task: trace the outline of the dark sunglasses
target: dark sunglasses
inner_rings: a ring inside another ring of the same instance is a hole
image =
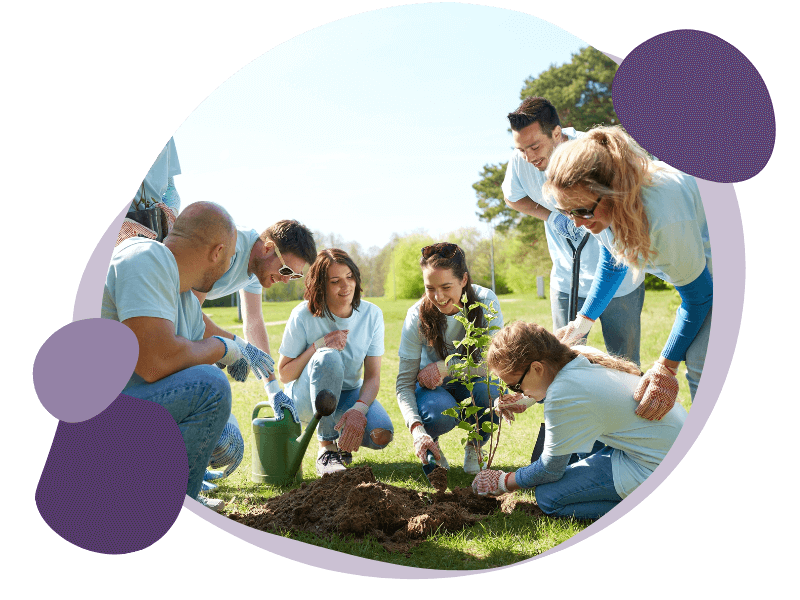
[[[516,393],[522,393],[522,383],[525,378],[529,372],[531,367],[532,363],[529,364],[525,371],[516,385],[509,386],[510,390]]]
[[[461,249],[456,244],[448,243],[439,243],[431,245],[425,247],[421,249],[422,257],[426,260],[436,254],[440,255],[442,258],[449,259],[454,257]]]
[[[278,248],[276,244],[274,247],[275,252],[281,263],[283,265],[278,271],[281,276],[288,276],[290,280],[296,280],[302,278],[304,274],[294,272],[284,261]]]
[[[566,216],[571,218],[592,219],[594,216],[594,211],[604,196],[599,196],[592,207],[590,209],[584,208],[579,208],[568,210],[557,208],[558,212]]]

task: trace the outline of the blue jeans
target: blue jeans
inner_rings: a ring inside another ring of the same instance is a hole
[[[231,413],[232,398],[230,385],[224,371],[213,365],[198,365],[173,374],[153,383],[140,384],[124,390],[125,394],[159,404],[169,412],[178,425],[186,447],[189,470],[189,477],[187,485],[187,495],[195,499],[201,488],[204,474],[212,453]]]
[[[641,326],[640,317],[643,306],[645,291],[643,282],[638,288],[625,296],[612,298],[600,317],[604,341],[608,353],[625,358],[639,365],[640,361],[640,348]],[[551,307],[554,331],[568,324],[569,294],[553,290],[551,294]],[[586,299],[578,297],[578,310],[579,312]]]
[[[459,402],[469,397],[469,392],[465,385],[455,380],[431,390],[416,384],[415,391],[419,414],[426,432],[435,440],[457,426],[459,419],[441,414],[444,410],[457,407]],[[495,385],[491,385],[491,394],[485,383],[476,383],[473,390],[476,405],[486,408],[491,407],[494,399],[499,396],[500,391]],[[482,424],[492,418],[496,424],[500,418],[492,412],[487,415],[479,415],[478,423]],[[491,434],[482,432],[481,446],[489,440]],[[483,380],[477,377],[472,380],[476,382]],[[472,417],[468,420],[474,423],[475,419]]]
[[[536,503],[548,515],[586,519],[595,519],[604,515],[622,500],[615,490],[613,479],[611,459],[612,448],[606,445],[603,449],[579,461],[568,466],[562,478],[555,482],[540,485],[535,488]]]
[[[320,418],[316,437],[321,441],[332,441],[338,439],[340,432],[334,429],[342,415],[354,406],[360,395],[360,387],[350,390],[342,390],[344,375],[344,367],[340,352],[329,347],[315,352],[298,379],[292,383],[291,392],[300,419],[304,426],[310,422],[315,411],[312,403],[320,390],[329,389],[338,400],[334,414]],[[367,423],[361,445],[376,450],[385,448],[388,444],[379,445],[375,443],[370,434],[377,429],[383,429],[393,434],[394,430],[390,417],[379,401],[374,400],[366,415]]]
[[[690,390],[691,398],[693,402],[702,372],[707,351],[709,339],[712,314],[712,308],[708,313],[698,333],[687,350],[685,358],[685,362],[687,370],[686,377]]]

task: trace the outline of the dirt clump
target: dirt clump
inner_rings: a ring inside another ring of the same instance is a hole
[[[543,514],[533,502],[516,499],[514,493],[498,497],[477,496],[468,488],[458,488],[450,492],[445,491],[447,474],[445,470],[445,488],[431,495],[377,481],[370,466],[361,466],[325,476],[254,507],[245,513],[235,512],[228,515],[230,519],[259,530],[280,533],[288,531],[304,531],[327,537],[334,533],[352,536],[357,539],[370,535],[390,551],[406,551],[419,543],[438,530],[455,531],[473,524],[498,510],[508,514],[517,508],[537,517]]]
[[[448,484],[447,473],[448,475],[447,469],[440,466],[436,466],[429,476],[428,478],[431,485],[437,492],[442,492],[446,491]]]

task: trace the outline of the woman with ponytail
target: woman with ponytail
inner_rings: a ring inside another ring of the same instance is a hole
[[[635,364],[584,346],[568,347],[540,325],[514,322],[496,334],[491,343],[487,358],[489,369],[503,380],[515,394],[501,397],[495,404],[495,411],[509,420],[535,402],[543,402],[546,431],[543,454],[534,463],[509,473],[497,470],[484,470],[477,475],[471,487],[479,494],[499,495],[522,488],[535,488],[536,501],[540,508],[548,515],[593,519],[605,514],[640,485],[661,462],[677,437],[686,417],[686,411],[678,403],[658,421],[645,421],[634,414],[634,394],[642,375]]]
[[[613,296],[629,268],[642,280],[646,271],[675,286],[681,298],[673,328],[659,359],[646,373],[636,391],[637,414],[650,420],[659,419],[672,408],[678,393],[677,368],[685,360],[690,393],[694,399],[707,351],[713,293],[711,250],[705,213],[695,179],[649,157],[627,134],[617,127],[598,127],[588,132],[582,139],[560,145],[551,157],[545,191],[553,195],[560,211],[591,232],[601,243],[601,257],[590,292],[576,319],[555,333],[567,344],[586,335]]]
[[[466,385],[450,378],[450,368],[457,361],[463,360],[464,349],[456,349],[454,343],[464,338],[466,328],[454,318],[463,305],[461,300],[465,294],[468,308],[477,301],[492,307],[499,313],[489,324],[482,308],[478,306],[468,313],[468,319],[480,327],[493,326],[502,327],[503,321],[498,299],[491,290],[471,283],[463,250],[452,243],[438,243],[422,249],[420,263],[426,292],[422,299],[409,309],[403,326],[399,351],[400,363],[396,386],[397,399],[406,424],[412,434],[416,455],[427,465],[427,451],[431,452],[440,465],[448,467],[437,441],[440,436],[457,426],[458,419],[440,414],[445,410],[453,407],[470,396]],[[488,408],[500,391],[493,385],[490,392],[484,384],[474,385],[473,394],[477,405]],[[465,447],[464,471],[473,474],[479,471],[478,451],[471,443]],[[453,358],[449,365],[445,360],[450,354],[462,354],[461,358]],[[480,417],[479,423],[490,420],[491,414]],[[490,436],[485,434],[481,447]],[[483,377],[475,377],[473,381],[483,380]]]

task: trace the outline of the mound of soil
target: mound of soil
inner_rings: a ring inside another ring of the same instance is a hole
[[[500,509],[505,514],[519,509],[536,517],[543,514],[535,503],[517,499],[513,493],[498,497],[476,496],[469,487],[426,494],[376,481],[370,466],[361,466],[326,475],[243,513],[237,512],[228,515],[231,519],[253,528],[268,532],[307,531],[326,538],[333,533],[354,536],[357,540],[369,534],[390,551],[405,551],[420,543],[438,529],[453,531],[475,523]]]

